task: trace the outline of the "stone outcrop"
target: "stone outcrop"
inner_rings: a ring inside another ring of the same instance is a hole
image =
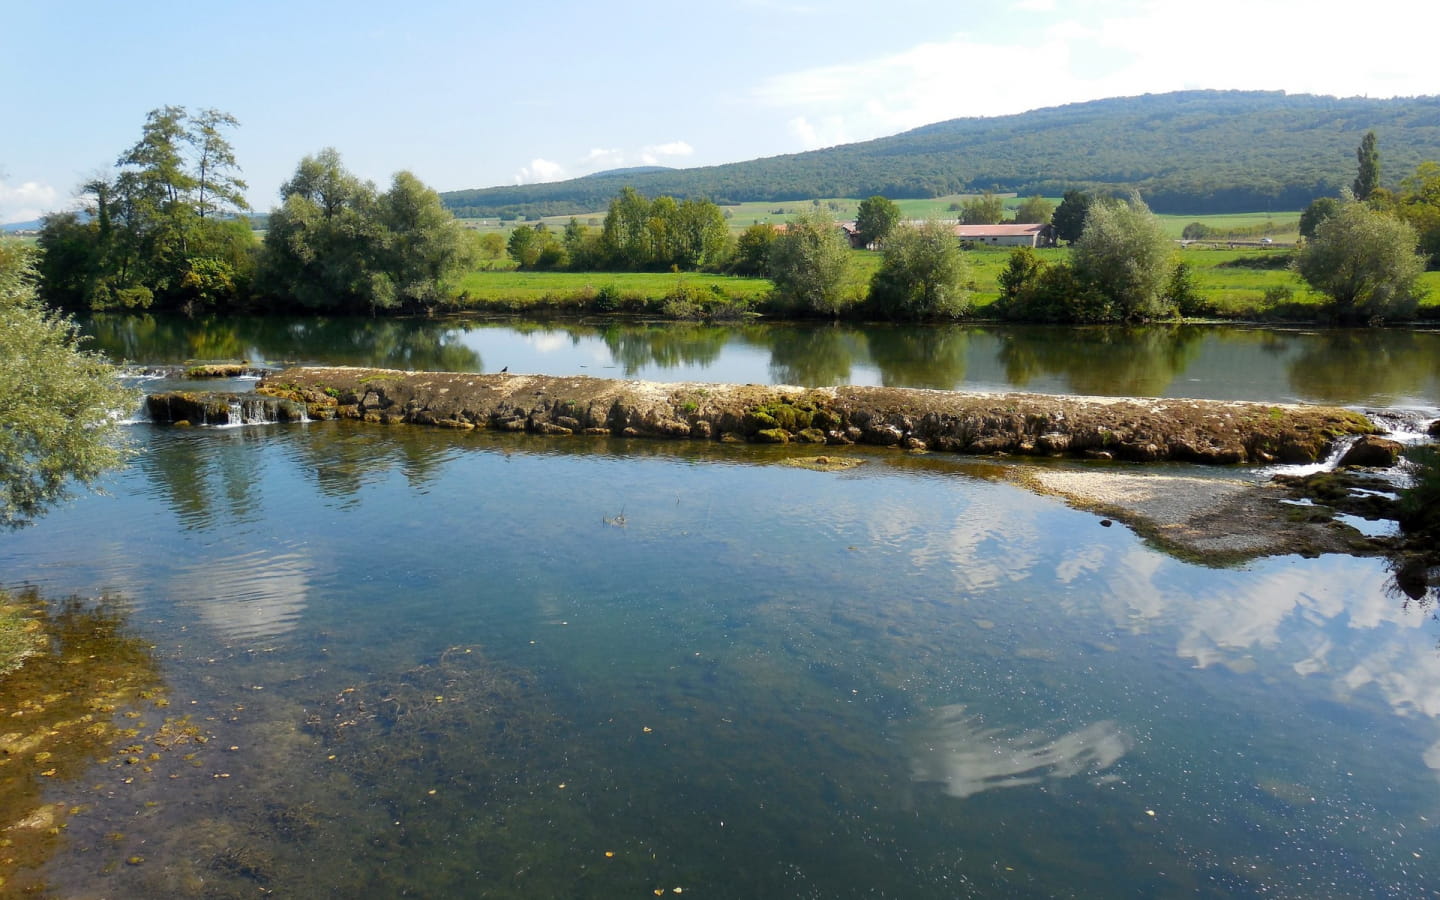
[[[297,422],[306,419],[306,406],[303,402],[279,396],[246,393],[173,391],[151,394],[146,397],[146,408],[152,421],[164,423],[219,426],[273,422]]]
[[[1138,461],[1178,460],[1212,464],[1306,462],[1323,459],[1337,436],[1379,431],[1364,415],[1338,408],[1171,399],[1113,398],[958,392],[854,386],[819,388],[607,380],[576,376],[408,372],[346,367],[298,367],[271,374],[256,388],[260,394],[305,403],[311,418],[349,418],[384,424],[408,424],[563,435],[593,435],[767,443],[865,444],[966,453],[1081,457]]]
[[[1402,450],[1402,445],[1396,441],[1372,435],[1365,435],[1358,439],[1345,453],[1340,462],[1340,466],[1351,466],[1381,468],[1387,468],[1396,465]]]

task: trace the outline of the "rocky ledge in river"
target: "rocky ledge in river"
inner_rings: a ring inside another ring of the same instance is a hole
[[[304,403],[311,419],[340,417],[375,422],[566,435],[578,434],[763,443],[864,444],[976,454],[1061,456],[1138,461],[1178,460],[1212,464],[1311,462],[1324,458],[1337,437],[1381,431],[1359,412],[1327,407],[1168,399],[1055,396],[1018,393],[979,393],[855,386],[817,388],[608,380],[577,376],[411,372],[349,367],[296,367],[271,374],[256,389],[260,394]]]

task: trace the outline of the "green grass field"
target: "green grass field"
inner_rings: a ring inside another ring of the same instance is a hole
[[[683,286],[734,310],[760,307],[772,286],[766,279],[695,273],[524,272],[506,268],[470,272],[457,287],[456,309],[516,312],[530,310],[582,311],[595,309],[595,300],[603,289],[622,299],[620,307],[629,311],[664,313],[664,299]],[[1189,262],[1198,292],[1216,317],[1239,319],[1305,319],[1317,313],[1321,302],[1286,266],[1290,255],[1285,249],[1209,249],[1203,244],[1176,251],[1175,260]],[[1008,249],[986,248],[966,252],[974,314],[983,315],[986,308],[998,298],[998,278],[1008,262]],[[883,259],[878,251],[852,251],[853,267],[847,293],[859,297]],[[1429,294],[1421,304],[1422,316],[1440,315],[1440,272],[1428,272],[1422,277]],[[1069,250],[1061,248],[1038,251],[1043,259],[1053,262],[1066,260]]]

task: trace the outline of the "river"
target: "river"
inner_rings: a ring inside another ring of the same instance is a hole
[[[255,896],[719,897],[1422,896],[1440,884],[1440,623],[1393,591],[1380,559],[1278,557],[1217,569],[1167,557],[1124,529],[997,479],[996,461],[847,447],[862,464],[837,473],[784,466],[794,448],[467,433],[318,422],[233,428],[130,428],[142,455],[89,495],[0,540],[2,581],[112,610],[147,647],[162,687],[121,707],[142,749],[100,755],[41,786],[67,820],[37,873],[58,897]],[[99,319],[87,325],[104,351],[143,365],[217,358],[702,381],[826,383],[1301,401],[1432,409],[1440,395],[1440,335],[1426,332],[1307,332],[1257,329],[1027,330],[276,320],[204,321]],[[181,716],[203,741],[154,750],[153,734]]]

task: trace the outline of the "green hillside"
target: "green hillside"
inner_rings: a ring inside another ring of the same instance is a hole
[[[1440,159],[1440,96],[1383,100],[1286,94],[1282,92],[1190,91],[1071,104],[1009,116],[950,120],[881,139],[809,152],[701,168],[601,174],[564,182],[455,191],[441,196],[459,216],[561,215],[601,209],[626,184],[648,195],[703,196],[722,203],[884,195],[898,200],[987,190],[1056,196],[1073,187],[1105,192],[1138,189],[1155,211],[1181,214],[1300,209],[1317,196],[1332,195],[1355,176],[1355,149],[1367,129],[1378,132],[1385,184],[1393,184],[1425,159]]]

